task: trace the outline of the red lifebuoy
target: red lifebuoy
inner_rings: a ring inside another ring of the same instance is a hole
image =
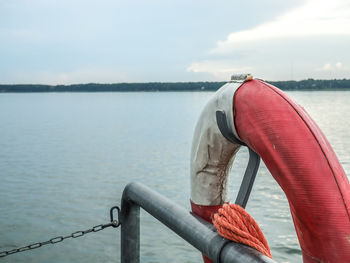
[[[191,195],[192,211],[210,222],[212,216],[223,203],[227,201],[225,196],[226,178],[236,152],[240,146],[228,142],[218,134],[216,128],[209,128],[212,123],[210,114],[221,107],[226,111],[231,110],[231,127],[235,135],[252,149],[259,154],[269,170],[288,198],[290,208],[303,256],[303,261],[308,263],[315,262],[350,262],[350,185],[347,177],[332,148],[323,133],[302,107],[295,103],[282,91],[260,80],[251,80],[235,86],[228,84],[221,89],[207,105],[196,129],[192,149],[191,182],[192,186]],[[227,107],[227,101],[231,101],[231,108]]]

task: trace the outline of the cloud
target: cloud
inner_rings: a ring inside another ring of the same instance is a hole
[[[266,40],[316,36],[350,36],[350,4],[345,0],[311,0],[304,5],[293,10],[277,18],[276,20],[264,23],[252,29],[230,33],[226,40],[217,42],[217,46],[211,50],[211,53],[225,53],[229,52],[238,45],[243,45],[248,42],[249,43],[262,41]]]
[[[324,66],[320,69],[325,71],[332,70],[332,65],[329,63],[328,63],[324,64]]]
[[[344,67],[343,63],[339,62],[338,62],[335,64],[335,68],[339,69],[343,69]]]
[[[321,67],[316,69],[316,71],[345,71],[349,69],[348,67],[341,62],[337,62],[335,63],[326,63]]]
[[[39,71],[41,70],[29,72],[28,71],[22,72],[17,72],[15,76],[10,76],[10,79],[16,79],[16,84],[26,84],[30,83],[41,84],[60,85],[76,83],[107,83],[126,82],[130,80],[126,76],[116,69],[104,68],[99,68],[96,67],[92,68],[85,68],[69,71]]]
[[[216,79],[223,80],[229,80],[231,75],[235,73],[249,73],[249,71],[253,69],[252,68],[243,66],[244,67],[234,67],[234,63],[230,61],[224,60],[218,60],[214,61],[206,61],[196,62],[192,63],[187,69],[187,72],[202,73],[209,73],[215,77]]]
[[[237,31],[228,35],[226,40],[218,41],[215,47],[209,50],[202,60],[194,61],[186,70],[194,73],[205,72],[214,76],[222,75],[225,70],[234,73],[238,70],[246,71],[247,68],[254,75],[264,79],[277,80],[315,78],[350,78],[350,72],[345,65],[350,63],[350,54],[348,50],[350,43],[350,4],[345,0],[335,0],[331,1],[325,0],[310,0],[304,4],[274,19],[247,30]]]

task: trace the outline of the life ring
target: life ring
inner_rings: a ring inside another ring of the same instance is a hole
[[[227,201],[227,177],[236,154],[240,147],[238,143],[229,142],[220,131],[216,121],[216,111],[225,111],[227,119],[227,124],[238,141],[242,141],[260,156],[288,199],[292,216],[302,252],[303,262],[350,262],[350,187],[348,179],[332,148],[323,133],[302,107],[297,104],[283,92],[275,87],[261,80],[254,79],[241,82],[231,82],[219,89],[205,107],[197,123],[192,144],[191,159],[191,205],[193,213],[210,222],[212,215]]]

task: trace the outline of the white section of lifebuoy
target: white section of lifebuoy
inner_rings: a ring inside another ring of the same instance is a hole
[[[221,110],[225,111],[228,123],[228,127],[239,140],[233,119],[233,100],[235,92],[242,84],[242,82],[233,82],[225,85],[218,90],[210,101],[206,105],[200,116],[195,129],[191,153],[191,199],[193,203],[200,205],[217,205],[222,204],[227,201],[227,182],[228,176],[234,157],[240,146],[231,142],[224,138],[219,129],[216,120],[216,111]]]

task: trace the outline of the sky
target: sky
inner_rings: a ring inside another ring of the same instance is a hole
[[[350,78],[350,0],[293,0],[283,1],[271,0],[219,1],[169,0],[94,0],[0,0],[0,84],[23,84],[27,83],[48,84],[147,82],[227,81],[232,74],[251,73],[256,77],[267,80],[285,80]]]

